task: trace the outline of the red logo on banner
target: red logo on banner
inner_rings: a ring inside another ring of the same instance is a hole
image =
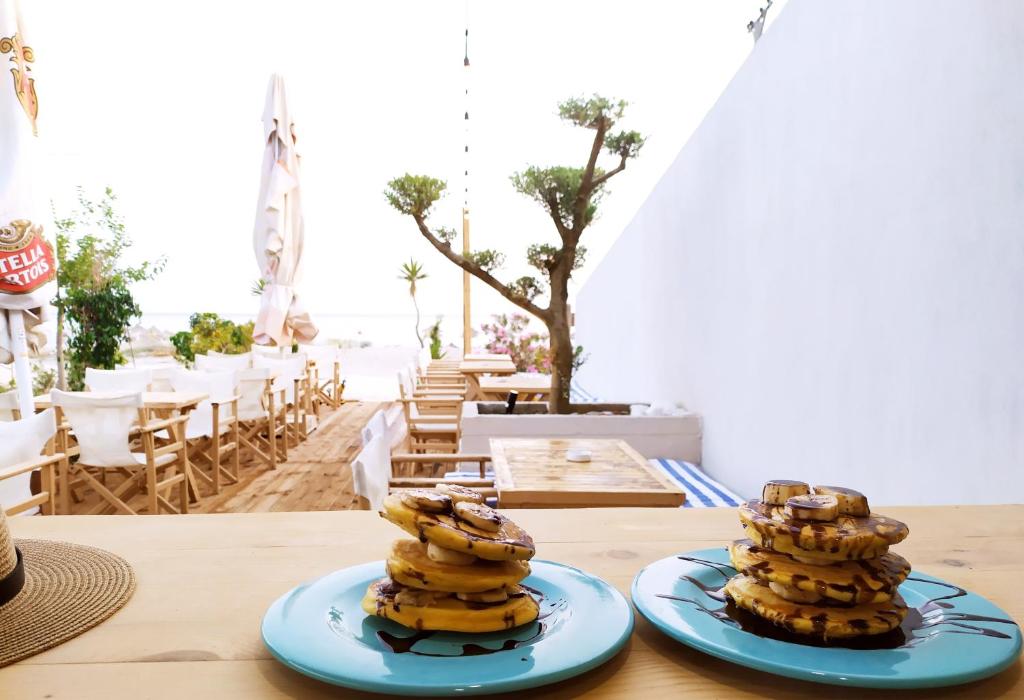
[[[0,293],[17,294],[28,294],[54,279],[56,272],[53,250],[42,236],[42,225],[33,226],[29,220],[16,220],[4,227],[0,227]]]

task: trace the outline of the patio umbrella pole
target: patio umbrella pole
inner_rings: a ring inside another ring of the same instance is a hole
[[[11,335],[14,373],[19,406],[22,416],[30,416],[34,414],[34,401],[32,387],[32,378],[28,355],[28,347],[24,319],[24,312],[16,310],[8,310],[9,330]]]

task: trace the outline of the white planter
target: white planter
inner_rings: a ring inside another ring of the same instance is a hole
[[[702,419],[698,414],[690,413],[679,416],[581,415],[480,415],[476,402],[467,402],[463,408],[461,453],[490,453],[489,439],[497,437],[573,438],[589,437],[623,439],[646,458],[669,458],[685,460],[697,464],[701,463]]]

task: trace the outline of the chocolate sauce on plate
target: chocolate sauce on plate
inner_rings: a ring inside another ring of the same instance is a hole
[[[825,647],[836,647],[865,650],[909,648],[940,634],[967,634],[1002,639],[1013,639],[1010,635],[999,630],[970,623],[992,623],[1015,624],[1014,620],[957,612],[950,600],[966,596],[967,590],[951,584],[911,576],[907,580],[944,587],[954,592],[930,599],[918,608],[910,608],[901,625],[886,633],[845,639],[825,640],[811,636],[793,633],[735,605],[724,593],[724,584],[736,572],[730,565],[681,555],[680,559],[713,569],[725,579],[720,587],[709,586],[686,574],[679,577],[695,586],[709,599],[726,604],[721,607],[710,607],[692,598],[663,594],[656,596],[692,606],[697,610],[725,624],[762,637],[806,646]]]

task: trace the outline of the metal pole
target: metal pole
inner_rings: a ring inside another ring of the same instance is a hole
[[[464,355],[472,352],[472,333],[471,310],[470,288],[471,276],[469,272],[463,271],[463,337]],[[463,208],[462,213],[463,255],[468,256],[470,252],[470,221],[468,208]]]
[[[22,418],[26,418],[34,414],[34,401],[32,387],[32,378],[28,354],[28,349],[23,312],[18,310],[9,310],[8,316],[14,362],[16,388],[18,395],[18,400]]]
[[[469,4],[467,0],[465,8],[465,28],[464,63],[465,93],[464,128],[465,132],[464,151],[465,166],[464,171],[464,203],[462,211],[462,226],[463,256],[468,257],[471,251],[470,244],[469,193],[469,98],[470,60],[468,54],[469,16]],[[464,355],[472,352],[471,286],[471,276],[469,272],[463,270],[463,343]]]

